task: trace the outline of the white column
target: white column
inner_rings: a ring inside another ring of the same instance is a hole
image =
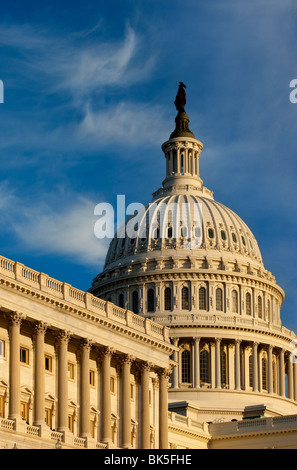
[[[235,388],[236,390],[240,390],[241,389],[240,370],[240,347],[241,341],[239,340],[235,340]]]
[[[258,344],[259,343],[255,342],[253,344],[253,391],[259,391],[258,369]]]
[[[280,391],[280,395],[284,397],[285,395],[285,370],[284,355],[284,351],[283,348],[280,352],[279,359],[279,370],[280,378],[279,376]]]
[[[34,425],[45,426],[45,368],[44,345],[44,339],[47,326],[44,322],[37,322],[35,326],[34,336],[34,340],[35,364],[35,376],[34,411]]]
[[[195,366],[194,381],[194,388],[200,388],[200,339],[199,337],[195,337],[194,340],[194,362]]]
[[[215,343],[215,350],[216,356],[215,360],[216,364],[215,370],[216,368],[216,388],[219,389],[221,388],[221,356],[220,352],[221,338],[216,338]]]

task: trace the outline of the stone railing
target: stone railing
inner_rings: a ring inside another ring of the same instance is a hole
[[[209,424],[209,430],[210,434],[214,437],[223,434],[233,434],[254,432],[274,430],[280,429],[295,428],[297,429],[297,415],[287,415],[289,416],[277,417],[266,417],[257,419],[253,419],[224,423],[214,424],[216,423]]]
[[[175,425],[184,427],[185,429],[194,431],[199,432],[208,433],[208,424],[194,420],[193,419],[186,416],[181,415],[177,413],[168,411],[168,425]]]
[[[132,312],[119,307],[111,303],[98,298],[87,292],[79,290],[68,284],[54,279],[43,273],[38,272],[27,267],[21,263],[12,261],[6,258],[0,256],[0,273],[6,277],[14,280],[50,296],[60,299],[68,303],[81,309],[85,309],[89,311],[84,313],[85,317],[99,318],[103,316],[140,332],[151,335],[152,337],[169,342],[169,331],[166,326],[158,325],[137,315]]]
[[[176,326],[181,325],[201,325],[206,326],[208,325],[213,326],[213,325],[225,327],[251,328],[259,330],[282,335],[291,340],[295,339],[296,337],[295,333],[281,325],[279,325],[266,321],[252,317],[242,316],[238,314],[231,315],[225,314],[214,314],[210,313],[200,314],[187,312],[187,313],[175,313],[164,315],[155,315],[150,317],[150,319],[159,324],[169,326],[172,324]]]

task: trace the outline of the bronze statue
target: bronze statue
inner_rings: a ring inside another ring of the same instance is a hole
[[[186,86],[184,83],[180,82],[179,83],[179,88],[177,93],[176,98],[174,103],[178,112],[183,112],[186,104],[186,94],[185,90]]]

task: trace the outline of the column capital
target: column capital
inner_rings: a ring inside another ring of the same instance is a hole
[[[64,343],[68,344],[69,340],[70,340],[71,334],[69,331],[65,330],[60,330],[56,333],[56,337],[57,339],[60,343]]]
[[[34,324],[34,334],[35,336],[40,335],[45,335],[46,331],[48,327],[48,324],[42,321],[36,321]]]
[[[16,311],[15,311],[8,314],[9,320],[11,326],[20,326],[22,321],[26,318],[26,315],[20,312]]]
[[[124,353],[126,354],[121,355],[119,359],[119,361],[122,367],[125,364],[131,365],[135,360],[135,356]]]
[[[115,349],[111,347],[107,346],[104,346],[103,348],[99,350],[99,357],[101,360],[107,357],[111,358],[115,353]]]
[[[95,342],[91,339],[87,338],[82,338],[80,341],[79,346],[79,350],[81,350],[85,349],[89,351],[94,343]]]

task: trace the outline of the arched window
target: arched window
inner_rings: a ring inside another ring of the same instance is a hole
[[[150,288],[147,292],[147,308],[148,312],[154,312],[155,310],[155,296],[154,289]]]
[[[223,292],[221,288],[217,288],[216,291],[216,310],[219,311],[223,311]]]
[[[251,315],[252,314],[251,307],[251,295],[250,293],[246,293],[246,313],[247,315]]]
[[[261,296],[258,296],[258,317],[261,318],[262,318],[263,314],[262,304],[262,300]]]
[[[210,379],[209,370],[210,372],[209,363],[209,355],[208,351],[204,349],[200,353],[200,378],[201,384],[208,384],[210,383]]]
[[[167,310],[171,310],[172,308],[171,292],[171,288],[170,287],[166,287],[164,293],[164,309]]]
[[[132,311],[137,314],[138,312],[139,307],[138,306],[138,293],[137,291],[133,291],[132,298]]]
[[[263,357],[262,360],[262,389],[267,391],[267,361],[265,357]]]
[[[183,288],[182,286],[182,292],[181,290],[182,298],[182,309],[184,310],[188,310],[189,308],[189,291],[188,287],[184,286]]]
[[[206,288],[204,287],[200,287],[199,290],[199,310],[206,310]]]
[[[190,352],[189,350],[185,350],[182,352],[181,359],[181,379],[183,383],[190,383],[191,381],[191,357]]]
[[[232,290],[232,312],[234,313],[238,313],[238,292],[236,290]]]
[[[122,292],[119,296],[119,303],[118,301],[119,307],[124,308],[124,295]]]

